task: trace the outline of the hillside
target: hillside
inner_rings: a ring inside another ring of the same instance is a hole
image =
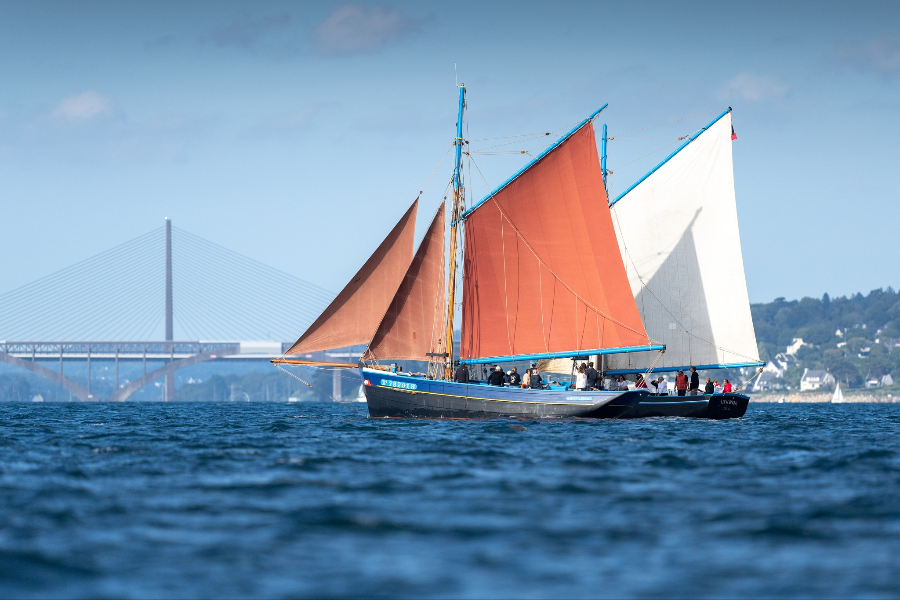
[[[778,353],[785,351],[795,338],[802,338],[806,344],[795,353],[801,367],[789,371],[785,376],[789,385],[796,386],[804,368],[828,370],[844,384],[851,387],[862,386],[866,377],[889,374],[900,382],[900,294],[889,288],[872,290],[868,295],[856,294],[850,297],[831,298],[826,294],[820,299],[812,298],[790,301],[779,298],[770,303],[750,305],[761,358],[769,361]]]

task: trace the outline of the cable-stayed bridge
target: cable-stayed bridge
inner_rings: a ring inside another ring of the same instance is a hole
[[[334,297],[331,292],[176,227],[167,219],[164,226],[26,285],[0,295],[0,362],[23,368],[52,381],[80,400],[124,400],[146,385],[165,377],[164,400],[175,399],[174,372],[205,361],[266,360],[283,352],[286,343],[295,339]],[[113,392],[102,399],[92,391],[92,363],[114,363]],[[132,365],[139,361],[143,367],[139,376],[120,381],[120,363]],[[77,375],[67,374],[66,364],[78,362]]]

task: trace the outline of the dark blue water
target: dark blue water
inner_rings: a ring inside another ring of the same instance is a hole
[[[729,597],[900,597],[900,405],[825,405],[753,404],[742,421],[677,420],[532,422],[503,420],[474,422],[369,420],[338,404],[0,404],[0,596],[251,597],[320,596],[541,597]]]

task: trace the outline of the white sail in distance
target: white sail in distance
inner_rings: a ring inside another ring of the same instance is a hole
[[[656,368],[696,365],[722,365],[758,362],[759,356],[751,315],[740,244],[733,175],[731,113],[728,112],[615,203],[612,208],[614,226],[631,288],[648,335],[654,340],[666,345],[666,352],[657,363]],[[610,355],[604,369],[645,369],[655,360],[655,352]]]
[[[839,382],[838,382],[831,400],[831,403],[843,403],[843,395],[840,386]]]

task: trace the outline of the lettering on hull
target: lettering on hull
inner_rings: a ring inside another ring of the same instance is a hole
[[[417,384],[409,382],[402,382],[382,379],[379,384],[382,386],[396,388],[400,389],[417,390]]]

